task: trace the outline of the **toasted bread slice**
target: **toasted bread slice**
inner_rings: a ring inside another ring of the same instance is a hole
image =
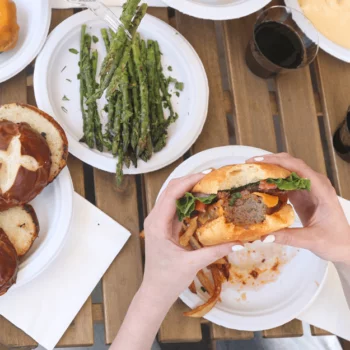
[[[51,159],[52,163],[50,171],[49,182],[53,181],[64,167],[65,167],[68,155],[68,141],[64,131],[60,125],[49,115],[35,107],[24,104],[17,104],[13,103],[0,106],[0,120],[6,120],[18,123],[23,122],[28,123],[31,127],[42,135],[46,140],[51,152]]]
[[[26,205],[14,207],[0,213],[0,228],[4,231],[15,248],[18,256],[21,257],[25,255],[31,247],[33,243],[38,236],[39,230],[39,223],[35,211],[31,205],[26,204]]]

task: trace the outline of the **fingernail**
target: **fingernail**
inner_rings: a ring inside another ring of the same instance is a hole
[[[264,239],[263,243],[271,243],[275,242],[275,236],[273,235],[269,235]]]
[[[214,169],[210,168],[201,172],[203,173],[201,174],[209,174],[211,171],[212,173],[212,170]]]
[[[232,247],[232,251],[235,252],[240,251],[246,248],[240,245],[236,245]]]
[[[255,156],[254,161],[260,162],[264,160],[264,157],[256,157]]]

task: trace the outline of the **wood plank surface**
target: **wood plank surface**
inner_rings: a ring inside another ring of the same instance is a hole
[[[132,235],[120,253],[116,258],[107,271],[102,280],[103,292],[103,300],[105,320],[106,343],[111,343],[114,339],[124,318],[130,303],[140,285],[142,278],[142,264],[139,234],[138,214],[136,184],[134,176],[126,176],[122,188],[118,189],[115,183],[115,174],[109,173],[94,169],[94,179],[95,185],[96,205],[109,216],[114,219],[130,231]]]
[[[211,339],[214,340],[248,340],[254,338],[254,333],[249,331],[242,331],[234,330],[234,331],[230,329],[216,325],[213,324],[211,328]]]
[[[282,326],[275,328],[267,330],[264,330],[262,333],[264,338],[274,338],[295,337],[299,337],[303,335],[303,331],[302,322],[296,319],[289,322]]]
[[[316,336],[333,335],[333,334],[327,331],[320,328],[316,327],[312,325],[310,325],[311,333],[312,335]]]
[[[103,304],[101,303],[94,303],[93,305],[92,303],[92,307],[93,321],[95,323],[104,323],[104,313]]]
[[[308,67],[284,74],[278,75],[275,80],[280,114],[282,125],[282,134],[287,152],[294,156],[302,159],[316,171],[326,174],[326,168],[324,158],[316,108],[309,67]]]
[[[255,14],[236,20],[226,21],[223,23],[224,39],[226,52],[229,77],[234,104],[234,113],[235,131],[237,143],[262,148],[269,151],[276,152],[277,148],[268,87],[266,81],[257,77],[250,72],[245,62],[245,52],[249,41],[252,36],[255,19]]]
[[[324,118],[325,128],[333,170],[334,178],[337,186],[339,190],[339,194],[346,199],[350,199],[350,188],[349,184],[350,164],[344,161],[336,154],[332,144],[332,138],[334,133],[345,117],[347,109],[350,104],[350,65],[335,58],[322,51],[321,50],[316,61],[316,68],[321,100],[324,112]]]

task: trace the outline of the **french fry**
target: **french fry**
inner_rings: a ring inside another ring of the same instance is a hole
[[[179,241],[180,245],[184,247],[188,245],[191,237],[192,237],[195,232],[197,228],[197,217],[195,217],[191,219],[189,225],[186,230],[180,238]]]
[[[202,247],[198,241],[193,235],[192,237],[190,237],[189,243],[193,250],[201,249]]]
[[[212,264],[217,265],[223,265],[227,263],[228,262],[224,259],[226,258],[221,258],[217,260]]]
[[[213,284],[206,274],[203,270],[201,270],[197,273],[197,277],[201,284],[203,286],[210,296],[212,296],[214,293],[214,286]]]
[[[222,278],[220,270],[216,267],[215,266],[211,268],[211,269],[214,281],[215,287],[213,295],[211,296],[207,302],[188,312],[184,312],[184,316],[193,317],[202,317],[208,313],[216,304],[219,300],[222,287]]]
[[[194,281],[192,281],[189,287],[189,289],[193,294],[197,294],[197,292],[196,287]]]

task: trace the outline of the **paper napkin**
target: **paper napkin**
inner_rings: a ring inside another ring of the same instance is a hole
[[[75,193],[74,196],[72,221],[68,238],[63,249],[55,260],[45,271],[32,281],[17,289],[11,290],[5,295],[0,298],[0,314],[29,335],[45,348],[49,350],[53,349],[75,317],[109,266],[120,251],[130,236],[128,231],[82,197]]]
[[[298,318],[301,320],[339,336],[350,341],[350,310],[345,297],[337,271],[332,263],[329,263],[329,269],[325,283],[320,293],[310,307],[301,314]],[[339,197],[339,199],[349,223],[350,225],[350,202],[344,199]]]
[[[51,7],[55,9],[64,9],[77,7],[65,0],[51,0]],[[102,0],[103,3],[107,6],[113,7],[114,6],[121,6],[127,1],[125,0]],[[160,0],[147,0],[141,2],[145,2],[151,7],[167,7],[167,5]]]

